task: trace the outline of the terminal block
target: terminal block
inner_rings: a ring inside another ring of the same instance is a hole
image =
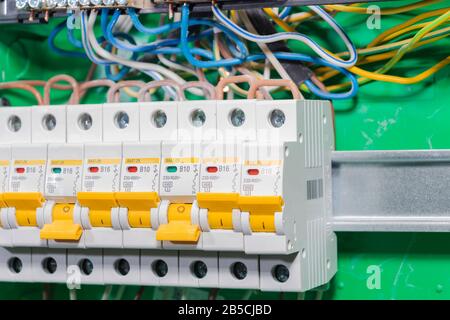
[[[336,271],[336,238],[331,226],[331,153],[334,148],[333,119],[329,102],[310,100],[222,100],[128,103],[11,108],[0,108],[0,224],[0,281],[67,282],[67,268],[80,268],[80,284],[126,284],[258,289],[268,291],[305,291],[327,283]]]

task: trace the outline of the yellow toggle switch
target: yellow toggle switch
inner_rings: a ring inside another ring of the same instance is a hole
[[[8,207],[4,199],[4,194],[0,194],[0,208],[4,208]]]
[[[3,193],[3,199],[7,206],[8,207],[14,207],[16,210],[16,219],[19,226],[37,226],[36,215],[36,209],[42,207],[45,201],[45,200],[41,193],[37,192],[12,192],[8,193]]]
[[[250,216],[250,225],[251,229],[255,232],[275,232],[275,221],[274,216],[275,212],[281,212],[284,204],[283,200],[281,196],[239,196],[239,207],[242,212],[249,212]]]
[[[78,201],[81,206],[89,208],[89,216],[92,227],[112,227],[111,214],[111,209],[119,206],[116,200],[113,192],[78,192],[77,197]]]
[[[158,207],[160,200],[158,194],[155,192],[116,192],[115,197],[120,207],[124,208],[128,208],[128,222],[132,228],[151,228],[151,218],[150,209]]]
[[[235,193],[197,193],[197,200],[200,208],[208,209],[208,223],[211,229],[233,229],[232,216],[232,210],[240,208],[238,204],[239,198],[239,194]]]
[[[52,219],[54,221],[50,224],[45,224],[40,233],[40,238],[42,239],[59,240],[76,241],[80,239],[82,234],[82,229],[81,225],[73,223],[73,216],[74,204],[66,204],[55,204],[52,211]]]
[[[201,232],[199,226],[191,224],[191,212],[192,204],[170,204],[168,208],[168,219],[169,223],[167,224],[160,225],[156,233],[156,239],[159,241],[185,242],[194,243],[198,242]]]
[[[6,203],[4,200],[3,194],[1,192],[0,194],[0,208],[7,208],[7,204]],[[0,223],[0,227],[3,227],[1,223],[1,220]]]

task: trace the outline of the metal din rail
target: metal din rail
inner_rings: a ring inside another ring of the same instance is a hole
[[[334,231],[375,231],[379,232],[394,231],[437,232],[450,232],[450,150],[426,150],[424,151],[378,151],[334,152],[332,158],[333,227]]]

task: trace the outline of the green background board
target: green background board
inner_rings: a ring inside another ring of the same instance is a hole
[[[329,286],[324,287],[323,299],[450,299],[450,234],[440,233],[433,234],[419,233],[338,233],[338,272]],[[422,83],[408,86],[386,83],[372,83],[362,87],[356,99],[335,102],[336,116],[336,138],[338,150],[435,149],[450,149],[450,97],[448,93],[450,86],[450,68],[447,67]],[[59,20],[46,25],[0,25],[0,78],[2,82],[27,79],[47,79],[56,74],[67,73],[80,80],[84,78],[90,63],[86,60],[60,57],[49,50],[46,42],[47,36]],[[450,42],[448,38],[409,55],[395,69],[395,74],[410,76],[418,73],[449,55]],[[343,13],[336,16],[357,46],[364,46],[381,31],[367,29],[365,17]],[[0,299],[41,299],[43,284],[33,284],[1,283],[0,288]],[[173,288],[149,288],[144,292],[143,299],[180,298],[181,294],[188,298],[206,299],[209,291],[205,289],[187,289],[182,292]],[[297,298],[296,294],[261,293],[238,290],[219,290],[218,299],[243,298],[258,299]],[[7,97],[14,106],[35,104],[30,94],[17,91],[0,91],[0,96]],[[298,30],[306,32],[313,30],[324,39],[323,44],[334,43],[335,37],[323,24],[318,29],[316,24],[306,23]],[[85,286],[78,293],[78,299],[100,299],[105,286]],[[367,284],[371,266],[379,266],[381,273],[380,289],[370,289]],[[382,17],[382,30],[414,16],[409,13],[393,17]],[[65,285],[51,285],[52,298],[68,299],[68,291]],[[95,89],[82,102],[103,103],[105,90]],[[67,100],[67,93],[54,91],[52,95],[52,104],[58,104]],[[133,298],[138,288],[130,286],[126,288],[122,298]],[[57,44],[64,48],[71,48],[62,34],[57,39]],[[305,299],[312,299],[321,297],[315,292],[308,292]],[[120,287],[114,286],[111,296],[112,300],[119,292]],[[433,7],[450,6],[448,0]],[[383,7],[392,6],[392,2],[379,3]],[[304,51],[304,47],[291,44],[295,49]],[[400,0],[399,5],[412,2]]]

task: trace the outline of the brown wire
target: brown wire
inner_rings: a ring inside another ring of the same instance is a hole
[[[88,90],[93,88],[100,87],[108,87],[110,88],[116,84],[112,81],[107,79],[99,79],[97,80],[93,80],[82,83],[79,86],[79,91],[80,99],[85,95]]]
[[[255,84],[254,85],[250,87],[248,95],[249,100],[250,99],[254,99],[257,93],[258,88],[265,86],[284,86],[289,88],[291,92],[294,99],[302,99],[302,96],[298,88],[293,81],[285,79],[265,79],[263,80],[257,80]]]
[[[112,86],[110,88],[107,93],[107,100],[109,103],[116,102],[120,102],[120,95],[118,91],[122,88],[127,87],[137,87],[142,88],[145,84],[144,82],[136,80],[130,80],[128,81],[123,81],[116,83]]]
[[[68,75],[62,74],[50,78],[44,86],[44,104],[49,105],[50,103],[50,91],[52,87],[53,84],[58,82],[60,81],[64,81],[68,82],[71,86],[73,90],[73,94],[69,100],[69,104],[78,104],[80,99],[78,82],[72,77]]]
[[[151,97],[149,93],[148,92],[150,89],[167,86],[173,87],[176,91],[178,96],[178,100],[182,99],[183,95],[182,90],[179,85],[179,84],[172,80],[156,80],[148,83],[141,87],[141,88],[138,93],[138,100],[143,102],[146,101],[151,101]]]
[[[36,99],[38,103],[38,105],[43,105],[44,101],[40,93],[32,86],[28,84],[19,82],[20,81],[14,81],[16,82],[12,82],[0,83],[0,89],[20,89],[25,90],[31,93]]]
[[[134,300],[141,300],[143,294],[145,290],[145,287],[143,286],[141,286],[137,292],[135,296]]]
[[[250,84],[250,88],[254,86],[257,80],[253,77],[248,75],[239,75],[237,76],[230,76],[226,78],[222,78],[219,82],[216,87],[216,97],[218,100],[222,100],[224,96],[224,87],[229,84],[236,83],[244,83],[246,82]],[[246,97],[249,98],[249,96]]]
[[[204,81],[191,81],[181,85],[181,96],[182,100],[186,100],[185,91],[190,88],[195,87],[203,89],[203,91],[209,95],[208,98],[212,100],[216,100],[216,88],[208,82]]]
[[[222,56],[227,59],[232,58],[232,56],[229,50],[224,44],[222,41],[218,41],[219,49]],[[248,68],[241,66],[236,66],[236,70],[242,74],[245,75],[255,78],[256,81],[257,79],[255,76],[252,71],[251,72]],[[266,99],[270,101],[271,97],[268,91],[263,88],[262,88],[258,91],[257,96],[257,98]],[[247,90],[247,94],[248,96],[248,92]]]

